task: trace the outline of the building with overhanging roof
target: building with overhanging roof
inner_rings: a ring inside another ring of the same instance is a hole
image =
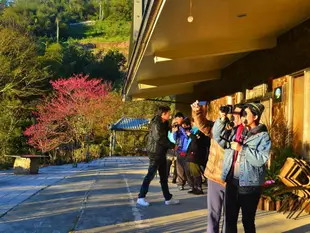
[[[129,67],[123,93],[124,99],[146,99],[163,96],[174,95],[178,103],[187,102],[192,102],[197,99],[210,101],[211,110],[209,118],[215,119],[218,106],[225,104],[233,104],[241,102],[260,101],[265,105],[264,122],[273,127],[274,145],[283,146],[283,140],[293,144],[296,150],[309,158],[310,150],[310,69],[310,49],[309,45],[310,37],[310,0],[287,0],[275,1],[247,0],[229,1],[184,0],[135,0],[134,5],[134,10],[129,59]],[[189,114],[190,110],[189,106],[184,104],[177,104],[176,108]]]

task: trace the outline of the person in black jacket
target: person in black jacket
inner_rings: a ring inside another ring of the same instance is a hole
[[[188,143],[187,154],[186,158],[187,168],[188,172],[189,170],[188,179],[190,179],[189,185],[190,184],[191,184],[190,191],[187,193],[193,193],[191,194],[199,195],[204,194],[202,188],[202,171],[200,166],[204,163],[208,148],[208,146],[207,146],[210,141],[208,137],[206,135],[199,131],[194,122],[192,120],[192,127],[190,130],[189,126],[186,130],[187,135],[190,139]]]
[[[159,106],[156,116],[152,119],[147,142],[147,151],[149,158],[149,165],[148,172],[143,181],[138,198],[137,203],[142,206],[149,206],[149,203],[145,201],[145,198],[149,188],[150,183],[154,178],[157,171],[159,172],[161,186],[162,190],[165,200],[165,205],[179,204],[179,200],[173,199],[168,187],[167,168],[167,161],[166,154],[168,149],[173,147],[174,145],[169,141],[168,136],[169,126],[168,121],[170,118],[170,108],[167,106]]]

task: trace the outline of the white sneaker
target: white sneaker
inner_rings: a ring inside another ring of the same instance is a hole
[[[146,202],[144,198],[138,198],[137,200],[137,204],[141,205],[142,206],[148,206],[151,205],[147,202]]]
[[[170,200],[166,201],[165,200],[165,205],[175,205],[180,203],[180,201],[176,199],[171,198]]]

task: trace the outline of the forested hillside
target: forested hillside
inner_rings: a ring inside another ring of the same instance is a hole
[[[62,159],[68,161],[85,159],[85,149],[82,145],[88,144],[87,150],[92,150],[95,157],[107,152],[109,133],[108,126],[123,116],[132,117],[149,118],[153,115],[154,109],[160,103],[143,101],[124,104],[121,100],[120,92],[127,66],[128,43],[130,36],[133,0],[25,0],[5,1],[1,0],[0,6],[0,166],[6,167],[11,165],[12,161],[3,156],[8,154],[43,153],[50,155],[51,162],[55,162],[56,157],[61,155]],[[132,148],[136,145],[134,140],[126,146]],[[105,91],[98,91],[102,87]],[[64,86],[58,87],[63,82]]]

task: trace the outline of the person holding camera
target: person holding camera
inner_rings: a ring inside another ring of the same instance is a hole
[[[192,115],[195,123],[197,127],[205,136],[209,137],[211,142],[209,152],[208,159],[204,173],[208,180],[207,204],[208,208],[208,220],[207,233],[220,233],[220,221],[221,219],[224,200],[225,188],[225,183],[222,179],[222,167],[224,155],[224,149],[213,139],[212,132],[213,122],[207,119],[207,105],[203,105],[196,101],[191,105],[192,111]]]
[[[179,200],[172,199],[172,195],[169,191],[167,173],[167,160],[166,155],[168,149],[174,146],[168,139],[168,134],[169,128],[168,121],[170,118],[170,108],[167,106],[159,106],[156,116],[152,119],[148,136],[147,145],[147,151],[149,158],[149,165],[148,172],[143,181],[138,198],[137,203],[142,206],[149,206],[149,203],[145,199],[148,192],[149,186],[151,182],[154,178],[157,171],[159,172],[161,186],[166,205],[179,204]]]
[[[251,103],[245,105],[243,109],[236,106],[233,113],[235,125],[231,131],[227,131],[225,128],[228,121],[225,112],[220,113],[221,117],[215,122],[212,133],[215,139],[225,150],[224,155],[222,179],[226,181],[225,198],[225,233],[237,233],[237,222],[240,209],[242,210],[242,221],[245,233],[255,233],[255,219],[256,211],[261,192],[261,187],[264,183],[266,164],[268,160],[271,146],[271,141],[265,125],[259,123],[265,107],[259,103]],[[244,120],[242,125],[241,119],[241,115]]]
[[[187,181],[186,170],[186,157],[188,138],[186,133],[183,127],[184,115],[180,112],[178,112],[175,116],[175,118],[176,124],[173,125],[172,132],[173,139],[176,143],[176,150],[177,158],[176,162],[177,168],[177,184],[180,190],[184,190],[184,187]]]

